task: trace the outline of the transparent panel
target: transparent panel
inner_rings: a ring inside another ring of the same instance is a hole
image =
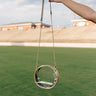
[[[38,86],[46,88],[50,88],[50,87],[54,86],[54,85],[56,82],[56,75],[53,69],[49,67],[41,67],[43,68],[39,68],[37,74],[35,78],[36,78],[36,82],[38,85]]]

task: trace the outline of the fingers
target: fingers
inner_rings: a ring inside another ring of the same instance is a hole
[[[53,0],[49,0],[49,2],[56,2]]]
[[[49,0],[49,2],[54,2],[61,3],[61,0]]]

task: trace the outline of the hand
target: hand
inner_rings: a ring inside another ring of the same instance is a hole
[[[49,0],[49,2],[52,2],[61,3],[62,0]]]

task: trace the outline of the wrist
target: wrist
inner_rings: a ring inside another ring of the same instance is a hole
[[[61,0],[59,1],[65,5],[69,5],[69,3],[73,2],[73,0]]]

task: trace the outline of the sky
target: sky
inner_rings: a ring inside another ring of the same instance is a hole
[[[42,1],[43,0],[0,0],[0,25],[8,24],[10,23],[25,22],[40,22],[41,15]],[[72,26],[72,20],[75,18],[73,17],[77,18],[81,18],[79,16],[72,12],[72,11],[62,4],[58,3],[52,3],[53,20],[53,26],[57,27],[64,26],[64,27],[68,26]],[[49,4],[48,0],[45,0],[44,15],[44,17],[43,22],[47,24],[50,24],[50,2]],[[96,0],[74,0],[77,2],[87,5],[93,9],[96,10]]]

